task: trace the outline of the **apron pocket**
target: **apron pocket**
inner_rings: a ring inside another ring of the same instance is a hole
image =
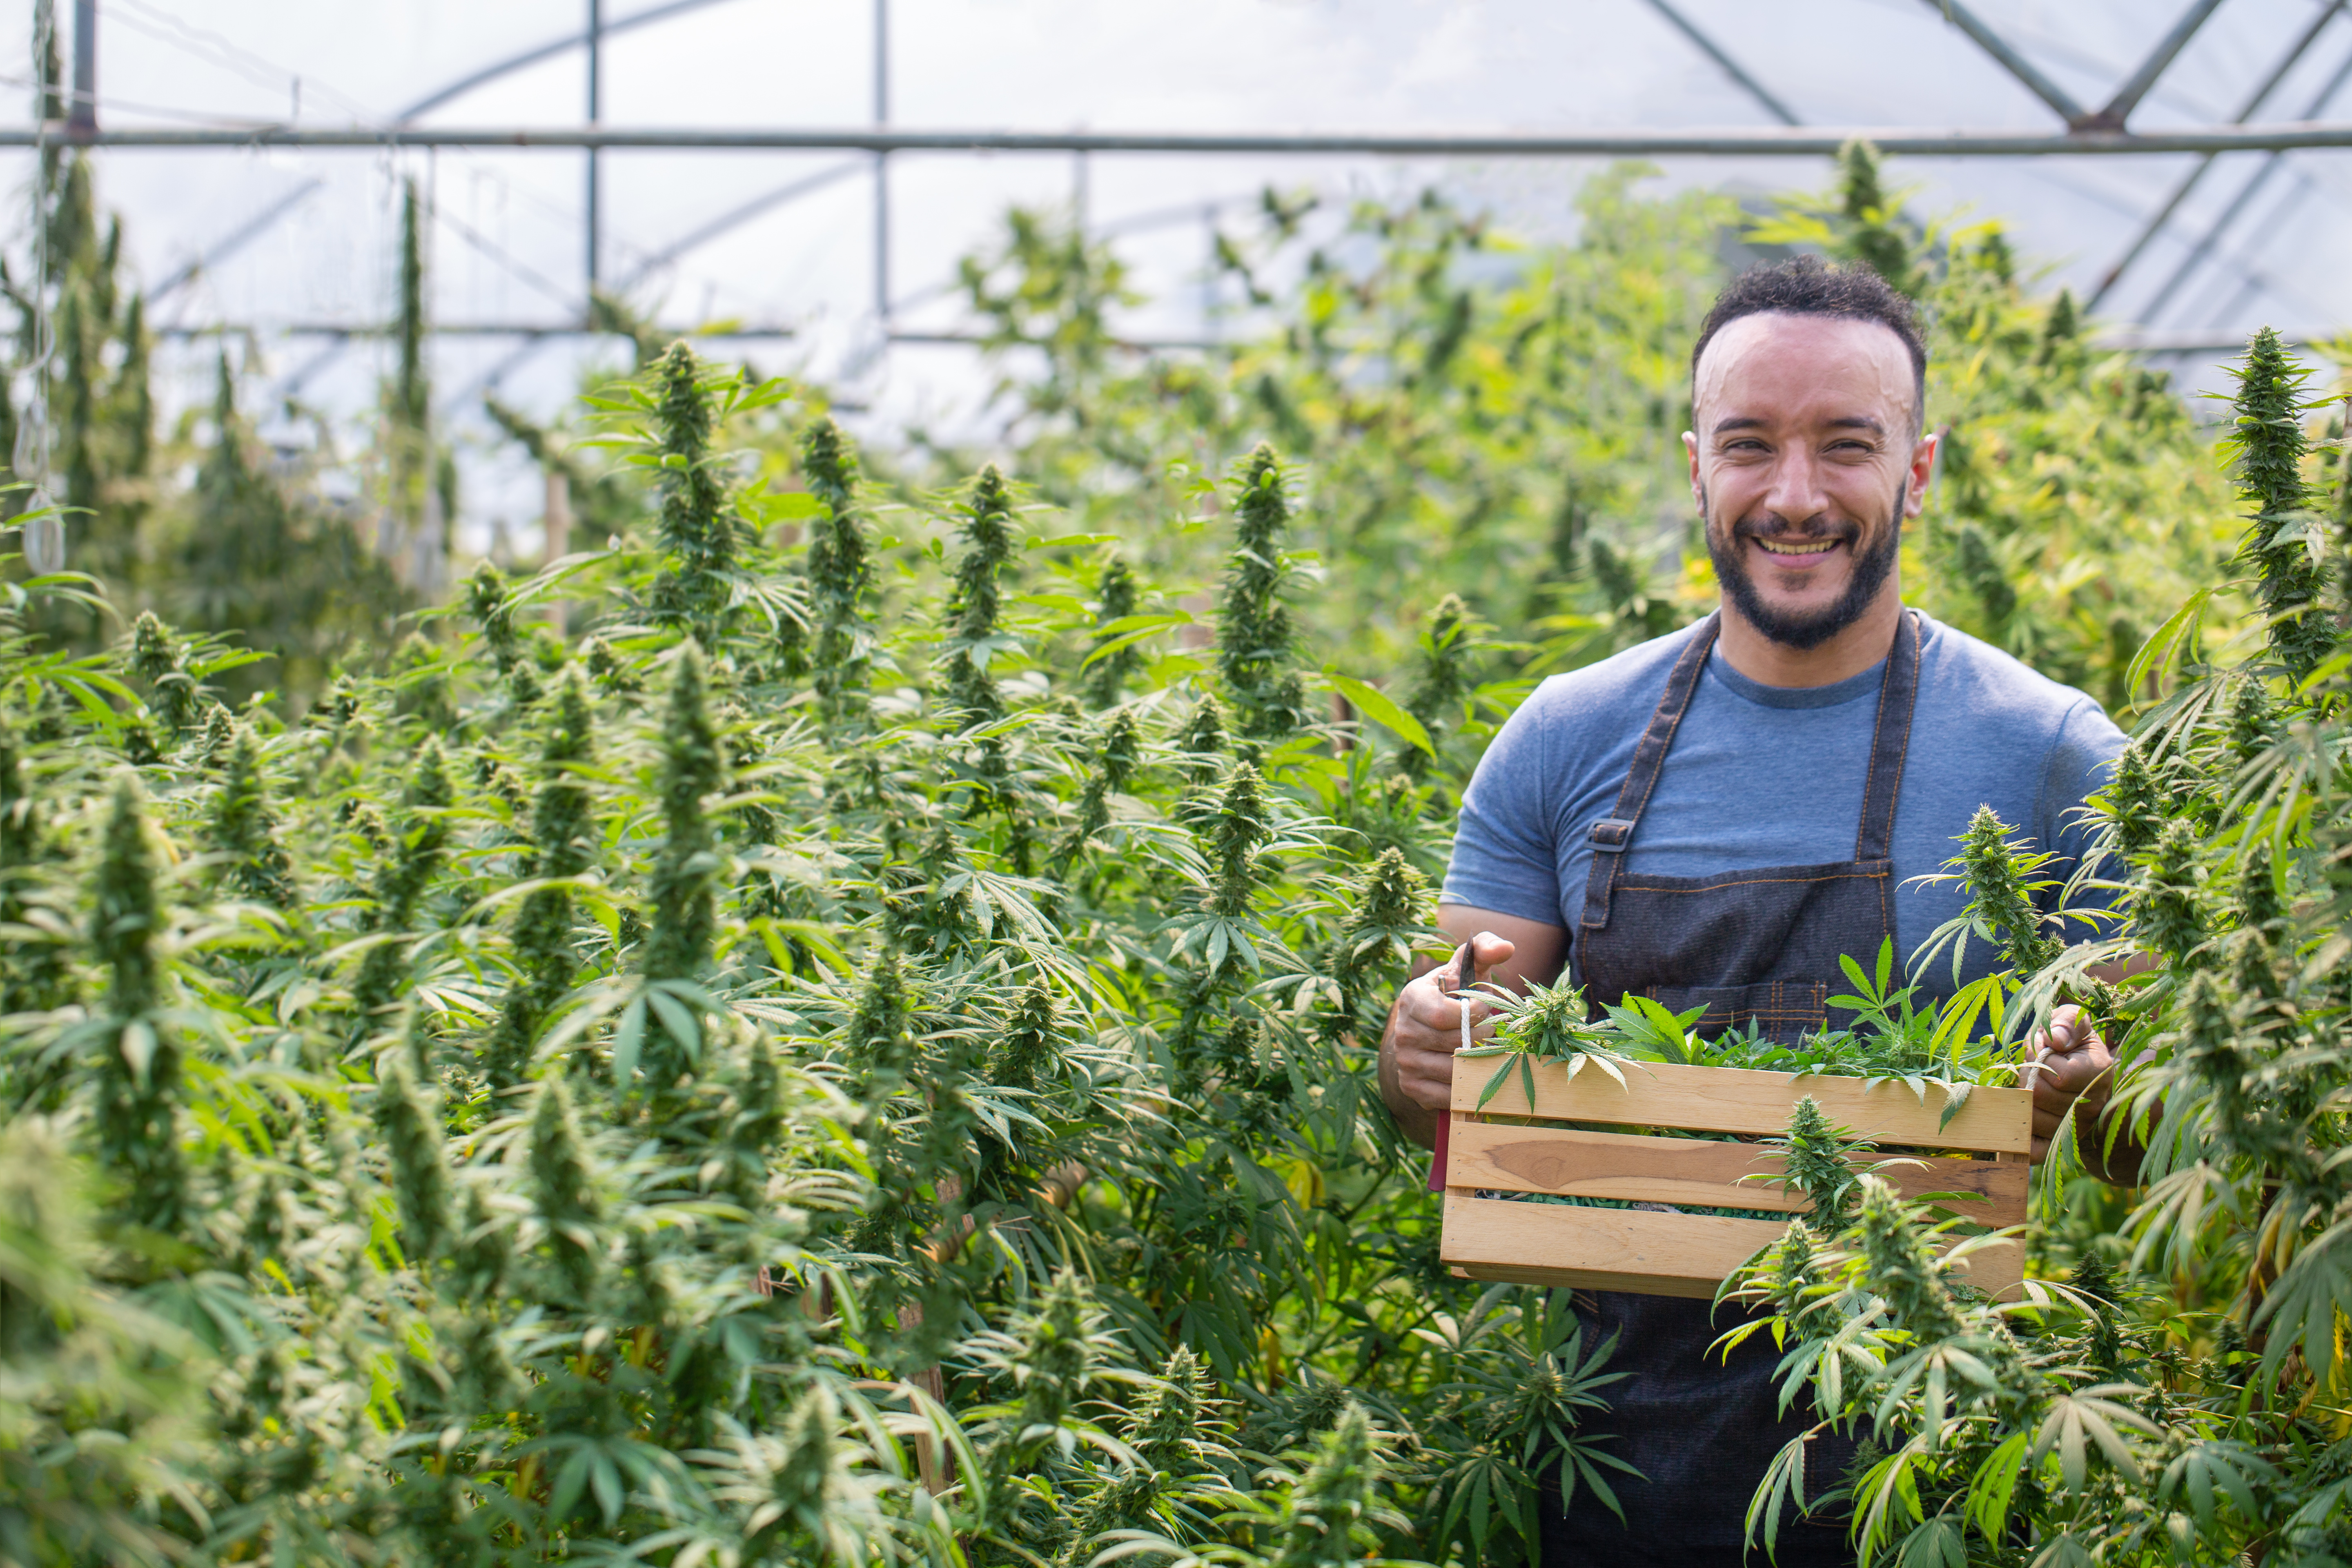
[[[1760,1032],[1781,1044],[1794,1044],[1803,1033],[1821,1029],[1825,1022],[1826,984],[1800,981],[1771,981],[1732,986],[1651,986],[1643,994],[1677,1015],[1703,1005],[1707,1009],[1693,1032],[1709,1037],[1754,1024]]]

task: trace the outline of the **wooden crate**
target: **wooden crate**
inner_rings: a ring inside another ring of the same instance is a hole
[[[1783,1132],[1796,1101],[1810,1094],[1829,1118],[1879,1145],[1872,1160],[1915,1156],[1923,1162],[1883,1173],[1900,1191],[1977,1194],[1951,1210],[1990,1228],[2025,1222],[2032,1110],[2026,1089],[1976,1087],[1948,1124],[1942,1123],[1943,1092],[1931,1084],[1924,1103],[1908,1086],[1845,1078],[1652,1063],[1622,1063],[1623,1085],[1591,1063],[1571,1079],[1563,1063],[1536,1067],[1532,1100],[1518,1066],[1482,1111],[1477,1100],[1500,1062],[1489,1058],[1460,1062],[1455,1072],[1444,1177],[1442,1260],[1471,1279],[1708,1299],[1734,1268],[1783,1232],[1784,1224],[1719,1215],[1526,1203],[1475,1196],[1480,1191],[1572,1195],[1656,1204],[1801,1213],[1804,1198],[1744,1174],[1778,1175],[1779,1159],[1758,1144],[1577,1130],[1541,1123],[1570,1121],[1764,1136]],[[1966,1260],[1968,1282],[1996,1295],[2013,1292],[2022,1278],[2023,1242],[2012,1238],[1986,1247]],[[1970,1159],[1918,1151],[1965,1151]]]

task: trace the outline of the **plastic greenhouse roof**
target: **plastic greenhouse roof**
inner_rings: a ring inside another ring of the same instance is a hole
[[[1796,120],[1810,125],[2063,131],[2054,111],[1923,0],[888,0],[888,123],[904,129],[1415,132],[1776,126],[1781,121],[1668,17],[1677,12]],[[1590,158],[898,153],[888,158],[890,343],[877,311],[874,156],[862,151],[609,151],[602,154],[602,273],[674,325],[730,320],[789,334],[738,344],[762,370],[800,370],[835,384],[877,425],[968,421],[989,383],[969,345],[932,341],[966,328],[950,284],[957,257],[994,235],[1008,204],[1073,204],[1116,239],[1149,300],[1120,318],[1128,335],[1184,342],[1232,328],[1203,314],[1207,228],[1220,212],[1237,224],[1264,186],[1378,196],[1438,184],[1523,235],[1565,236]],[[433,195],[433,315],[445,329],[569,326],[583,313],[585,154],[574,149],[101,149],[100,200],[123,216],[130,264],[173,336],[157,356],[166,405],[209,396],[210,327],[229,326],[256,370],[254,405],[289,389],[354,421],[371,409],[388,345],[296,329],[368,328],[389,316],[401,177],[416,175]],[[371,127],[488,66],[583,31],[586,0],[398,0],[372,7],[257,0],[100,0],[98,116],[103,128]],[[2352,149],[2224,153],[2104,303],[2109,321],[2201,347],[2179,361],[2193,380],[2258,324],[2321,334],[2352,313]],[[801,0],[670,0],[675,14],[608,37],[601,53],[602,122],[615,128],[862,127],[876,122],[876,3],[824,6]],[[1897,160],[1914,212],[2005,218],[2019,249],[2085,294],[2199,158],[2175,154]],[[478,394],[490,382],[523,407],[553,411],[590,364],[621,363],[615,341],[451,330],[434,349],[442,417],[467,447],[469,533],[495,514],[535,519],[538,487],[523,458],[483,435]],[[1970,9],[2067,95],[2095,107],[2144,59],[2189,0],[1975,0]],[[2315,0],[2222,0],[2132,116],[2135,131],[2224,123],[2328,7]],[[578,127],[586,117],[585,51],[571,47],[452,96],[416,119],[424,126]],[[2336,9],[2254,119],[2352,121],[2352,16]],[[1819,157],[1662,158],[1661,188],[1698,183],[1752,191],[1822,184]],[[0,5],[0,75],[29,100],[31,3]],[[2163,287],[2235,200],[2240,216],[2168,291]],[[660,0],[604,0],[607,25],[660,6]],[[31,155],[15,151],[11,201],[24,201]]]

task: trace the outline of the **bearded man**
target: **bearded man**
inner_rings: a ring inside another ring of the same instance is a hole
[[[1909,301],[1871,272],[1804,258],[1744,274],[1715,302],[1693,349],[1689,478],[1721,590],[1721,606],[1697,624],[1542,684],[1496,737],[1465,794],[1438,921],[1489,980],[1516,988],[1569,974],[1595,1007],[1633,992],[1679,1012],[1704,1005],[1703,1033],[1748,1026],[1786,1042],[1827,1024],[1826,998],[1845,989],[1841,955],[1872,965],[1888,938],[1899,961],[1963,908],[1959,887],[1917,880],[1938,872],[1980,804],[2058,856],[2061,879],[2089,845],[2083,805],[2125,742],[2095,700],[1902,604],[1900,532],[1923,508],[1937,438],[1923,430],[1927,353]],[[1622,1522],[1586,1489],[1546,1510],[1546,1567],[1742,1563],[1745,1510],[1771,1458],[1806,1424],[1779,1415],[1769,1336],[1754,1336],[1727,1361],[1706,1349],[1734,1318],[1704,1301],[1580,1291],[1588,1345],[1618,1336],[1610,1415],[1591,1423],[1643,1479],[1618,1479]],[[1449,1101],[1460,1015],[1437,970],[1406,985],[1392,1010],[1380,1060],[1383,1095],[1409,1134],[1430,1142]],[[2105,1046],[2073,1010],[2062,1010],[2037,1047],[2034,1158],[2071,1112],[2091,1135],[2113,1065]],[[1850,1562],[1842,1520],[1782,1528],[1778,1568]],[[1937,1003],[1994,961],[1980,942],[1957,981],[1948,960],[1898,977]],[[1854,1449],[1828,1435],[1808,1445],[1807,1498],[1835,1486]]]

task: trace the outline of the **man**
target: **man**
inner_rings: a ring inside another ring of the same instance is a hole
[[[2081,808],[2124,741],[2094,700],[1901,604],[1897,551],[1904,521],[1921,512],[1937,445],[1923,427],[1926,352],[1908,301],[1872,273],[1805,258],[1745,274],[1717,300],[1694,347],[1690,479],[1722,593],[1719,611],[1695,626],[1544,683],[1496,736],[1465,795],[1438,923],[1472,950],[1480,976],[1516,988],[1570,973],[1595,1004],[1642,992],[1679,1011],[1706,1005],[1703,1029],[1753,1024],[1784,1041],[1824,1024],[1825,998],[1845,989],[1839,955],[1871,963],[1889,936],[1899,962],[1962,907],[1960,888],[1913,880],[1937,871],[1979,803],[2067,858],[2085,847]],[[1590,1331],[1620,1337],[1605,1431],[1645,1479],[1619,1484],[1624,1524],[1586,1493],[1546,1517],[1546,1565],[1740,1563],[1744,1510],[1770,1458],[1801,1426],[1778,1418],[1769,1339],[1755,1338],[1728,1362],[1704,1353],[1721,1328],[1705,1301],[1580,1292]],[[1428,1142],[1448,1100],[1460,1016],[1439,971],[1404,987],[1381,1047],[1383,1094],[1411,1135]],[[2072,1010],[2063,1010],[2037,1047],[2035,1157],[2072,1109],[2094,1118],[2105,1100],[2108,1049]],[[1779,1568],[1850,1561],[1841,1529],[1811,1523],[1781,1531]],[[1852,1446],[1816,1442],[1807,1495],[1833,1485]],[[1948,956],[1906,978],[1936,1000],[1957,988]],[[1963,978],[1994,961],[1978,942]]]

